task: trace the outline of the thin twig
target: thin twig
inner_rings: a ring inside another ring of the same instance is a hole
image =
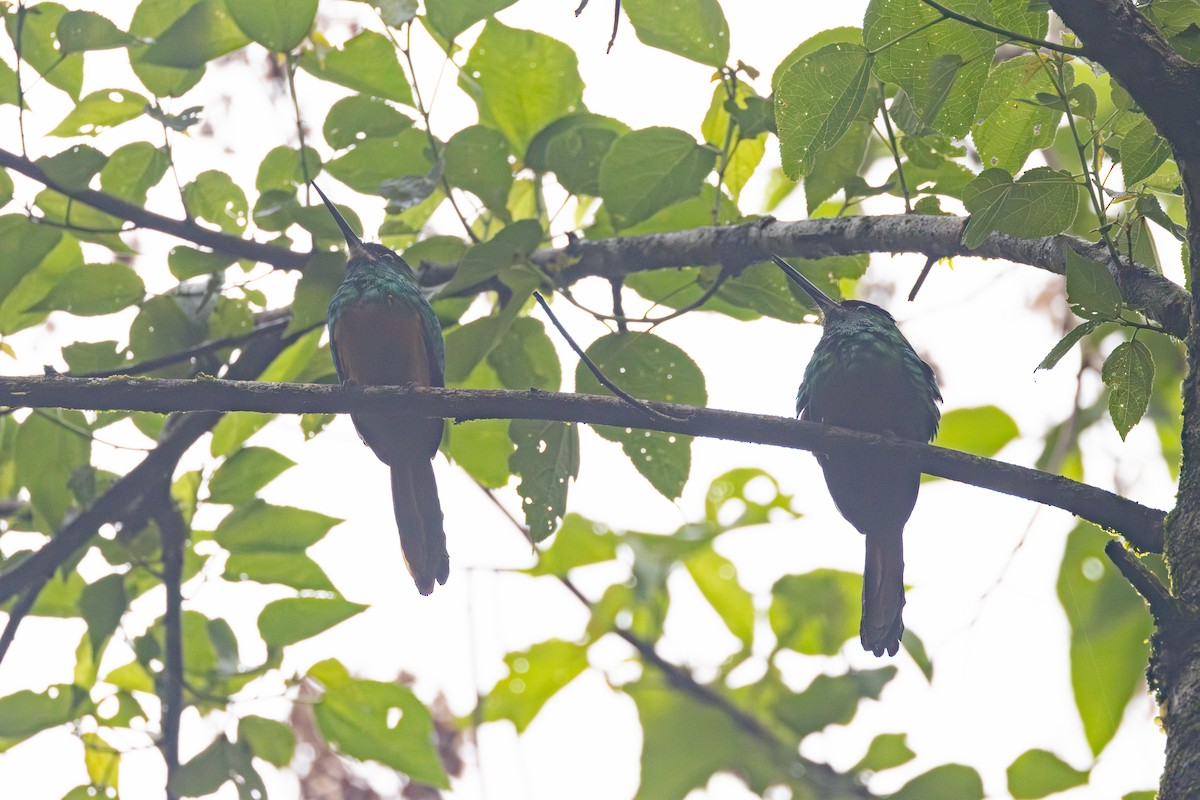
[[[942,5],[934,0],[922,0],[925,4],[938,11],[945,17],[998,35],[1012,41],[1019,42],[1065,54],[1079,56],[1085,54],[1085,50],[1081,48],[1068,46],[1023,35],[956,12]]]
[[[680,417],[672,417],[647,406],[643,401],[633,397],[621,389],[608,379],[600,369],[575,341],[554,314],[540,292],[534,291],[533,295],[539,304],[549,317],[555,327],[596,378],[600,384],[617,396],[639,410],[646,415],[654,419],[679,421]]]
[[[907,298],[910,302],[914,301],[920,289],[930,273],[932,267],[939,259],[931,256],[927,258],[926,262],[914,284]]]
[[[904,172],[897,141],[886,104],[886,95],[883,89],[882,82],[877,82],[880,93],[880,111],[884,121],[889,149],[893,156],[903,197],[906,215],[912,213],[911,197]]]

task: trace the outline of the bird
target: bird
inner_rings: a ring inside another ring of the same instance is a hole
[[[919,357],[886,309],[860,300],[834,301],[778,255],[771,255],[776,265],[811,298],[823,315],[823,333],[806,367],[796,399],[796,412],[803,420],[922,442],[931,442],[938,430],[942,397],[931,367]],[[905,603],[903,548],[903,530],[916,502],[921,472],[910,456],[875,448],[817,454],[831,496],[841,515],[866,537],[860,633],[862,647],[876,656],[896,655],[904,629],[901,611]]]
[[[436,314],[419,288],[415,274],[402,257],[382,244],[362,241],[314,181],[310,181],[340,229],[348,247],[347,273],[329,301],[327,321],[332,357],[342,385],[443,386],[445,367],[444,341]],[[449,563],[441,504],[432,464],[442,437],[444,422],[441,418],[420,418],[389,412],[353,412],[350,417],[363,442],[390,468],[394,512],[405,562],[419,592],[426,596],[448,579]]]

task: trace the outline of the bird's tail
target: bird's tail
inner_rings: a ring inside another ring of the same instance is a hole
[[[444,584],[448,576],[449,562],[443,525],[443,516],[431,460],[419,457],[398,459],[391,467],[391,474],[394,512],[400,536],[404,560],[421,595],[430,595],[436,584]]]
[[[862,616],[860,630],[860,640],[864,649],[879,657],[885,652],[893,656],[898,650],[904,627],[901,614],[905,600],[902,528],[892,532],[866,534],[866,552],[862,601]]]

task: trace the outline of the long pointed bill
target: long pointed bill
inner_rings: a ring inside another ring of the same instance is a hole
[[[812,299],[823,313],[828,313],[831,309],[841,310],[840,304],[831,298],[797,270],[777,255],[771,253],[771,257],[775,263],[792,281],[800,286]]]
[[[329,212],[342,232],[349,247],[353,249],[362,247],[362,241],[354,232],[344,218],[332,203],[325,195],[315,182],[310,180],[309,183],[316,191],[323,201]]]

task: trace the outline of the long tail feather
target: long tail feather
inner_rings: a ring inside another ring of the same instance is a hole
[[[905,602],[903,548],[902,529],[894,532],[870,533],[866,535],[866,553],[862,601],[862,617],[860,631],[860,638],[863,648],[877,656],[897,654],[904,629],[901,612]]]
[[[418,457],[397,460],[391,467],[393,505],[405,562],[421,595],[430,595],[436,584],[444,584],[448,576],[449,562],[443,525],[443,516],[431,461]]]

